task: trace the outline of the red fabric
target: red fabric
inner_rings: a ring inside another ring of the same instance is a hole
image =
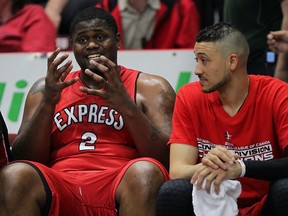
[[[22,10],[15,14],[15,16],[6,22],[4,25],[0,26],[0,52],[49,52],[55,50],[56,46],[56,30],[42,7],[38,5],[26,5]]]
[[[147,49],[162,49],[185,48],[194,48],[195,40],[199,30],[200,26],[200,22],[198,9],[194,1],[190,0],[176,0],[174,5],[169,14],[166,14],[168,9],[166,5],[161,1],[161,7],[156,16],[157,16],[154,33],[151,39],[149,40],[144,48]],[[111,13],[115,18],[121,35],[126,34],[122,30],[121,17],[119,9],[117,4],[111,12]],[[103,0],[102,3],[97,4],[96,7],[103,7],[104,9],[109,11],[108,4],[109,0]],[[123,42],[121,40],[121,49],[124,49]]]
[[[84,93],[78,89],[85,84],[80,81],[62,90],[61,101],[56,105],[51,140],[51,162],[50,167],[37,163],[30,162],[39,168],[43,174],[52,192],[52,206],[50,212],[50,216],[65,215],[99,215],[116,216],[117,214],[115,207],[115,195],[116,189],[125,172],[130,165],[138,161],[148,161],[157,165],[162,172],[165,179],[168,180],[168,173],[161,163],[154,159],[150,158],[141,158],[137,149],[121,115],[107,104],[102,98]],[[136,84],[139,72],[134,70],[125,68],[121,66],[120,76],[130,97],[135,103]],[[68,80],[76,76],[80,77],[80,70],[69,74],[66,78]]]
[[[285,83],[267,76],[256,76],[250,75],[250,86],[249,93],[246,99],[238,113],[232,117],[227,114],[222,106],[218,96],[218,92],[208,93],[203,93],[198,82],[188,84],[182,87],[178,93],[175,105],[172,124],[173,128],[169,143],[181,143],[198,147],[199,153],[199,161],[213,148],[217,145],[222,145],[238,154],[242,160],[270,160],[284,157],[283,151],[288,144],[288,87]],[[248,178],[238,178],[242,186],[242,192],[238,200],[239,207],[244,209],[239,212],[253,212],[252,216],[257,216],[261,208],[269,189],[270,182],[266,181]]]

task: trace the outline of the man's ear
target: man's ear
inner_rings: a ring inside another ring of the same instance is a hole
[[[231,71],[233,71],[237,68],[239,63],[239,59],[238,55],[234,54],[230,54],[229,57],[229,67]]]

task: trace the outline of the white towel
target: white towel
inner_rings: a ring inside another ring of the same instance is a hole
[[[192,201],[194,212],[197,216],[211,216],[209,215],[218,216],[237,216],[238,214],[237,198],[238,198],[241,192],[241,185],[239,181],[235,180],[224,180],[220,185],[220,190],[219,195],[215,193],[214,185],[212,182],[211,186],[210,193],[206,193],[205,186],[206,182],[205,179],[200,190],[197,190],[196,183],[194,183],[192,193]]]

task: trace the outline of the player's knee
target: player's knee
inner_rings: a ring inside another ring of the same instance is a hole
[[[31,191],[31,187],[36,180],[37,174],[35,170],[29,165],[24,163],[13,163],[4,167],[0,172],[0,184],[1,186],[0,193],[3,193],[6,198],[12,197],[16,194],[20,195],[21,194],[25,195],[25,192],[27,192]]]
[[[157,193],[160,187],[164,182],[165,181],[164,176],[162,172],[158,166],[151,162],[141,161],[139,161],[131,166],[128,170],[126,174],[127,174],[127,182],[131,191],[138,191],[142,193],[142,194]]]

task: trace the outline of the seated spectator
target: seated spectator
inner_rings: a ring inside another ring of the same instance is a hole
[[[0,52],[47,52],[55,50],[56,46],[56,31],[51,21],[46,14],[44,10],[41,6],[34,4],[28,4],[28,1],[22,0],[4,0],[4,3],[2,3],[0,11]]]
[[[111,12],[116,20],[119,27],[119,30],[122,36],[120,48],[125,49],[162,49],[185,48],[193,48],[194,46],[195,38],[199,30],[200,25],[198,9],[193,0],[123,0],[115,1],[111,0],[104,0],[95,6],[101,7]]]

